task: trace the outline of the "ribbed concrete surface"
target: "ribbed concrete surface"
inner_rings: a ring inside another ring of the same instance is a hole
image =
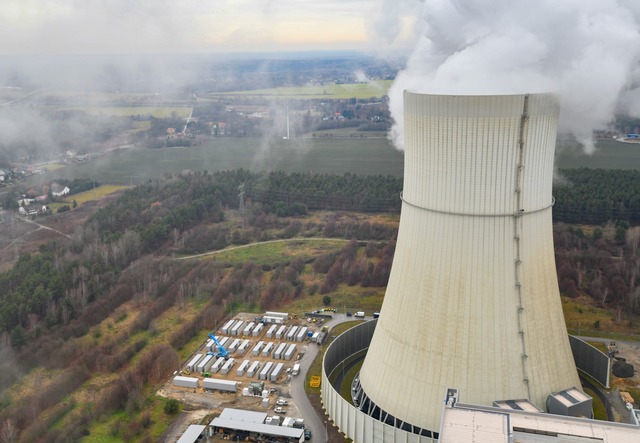
[[[491,405],[493,400],[529,398],[542,408],[549,393],[579,384],[563,320],[555,269],[551,219],[553,159],[559,107],[553,95],[475,96],[435,96],[405,93],[405,167],[403,203],[396,253],[378,325],[359,377],[367,396],[387,412],[414,425],[437,432],[446,388],[455,387],[463,394],[465,403]],[[525,111],[528,117],[523,125],[521,117]]]

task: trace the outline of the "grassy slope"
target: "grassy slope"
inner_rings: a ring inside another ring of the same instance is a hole
[[[392,82],[391,80],[381,80],[368,83],[346,84],[331,84],[314,86],[292,87],[284,87],[244,91],[235,91],[219,95],[235,95],[266,96],[305,99],[345,99],[349,98],[368,99],[372,97],[380,97],[387,94]]]

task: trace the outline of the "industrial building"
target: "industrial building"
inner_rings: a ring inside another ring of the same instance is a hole
[[[247,437],[257,437],[276,438],[280,441],[291,442],[304,442],[304,430],[301,428],[297,428],[285,426],[278,426],[278,423],[270,424],[265,423],[268,417],[266,413],[229,408],[225,408],[220,415],[211,421],[210,425],[213,435],[222,432],[227,432],[245,433]]]
[[[461,390],[470,404],[491,407],[496,402],[527,401],[541,409],[547,408],[549,396],[580,385],[564,322],[557,281],[552,233],[552,178],[559,105],[556,97],[550,94],[491,96],[442,96],[404,92],[405,159],[401,217],[393,265],[379,318],[347,331],[348,341],[336,339],[327,351],[323,365],[322,400],[330,419],[355,442],[436,442],[443,418],[442,397],[450,386]],[[331,382],[342,361],[352,362],[355,357],[365,358],[357,380],[353,387],[353,404],[339,396]],[[564,408],[585,411],[582,398]],[[406,324],[426,325],[417,332],[407,333]]]

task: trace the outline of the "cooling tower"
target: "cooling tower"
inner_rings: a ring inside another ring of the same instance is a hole
[[[425,434],[439,429],[444,393],[451,386],[464,393],[464,403],[490,405],[496,400],[527,398],[543,408],[550,393],[580,384],[567,337],[556,276],[552,230],[552,179],[559,104],[553,94],[496,96],[452,96],[426,95],[404,92],[405,156],[403,201],[397,244],[388,286],[379,319],[360,374],[360,383],[366,397],[360,408],[387,423]]]

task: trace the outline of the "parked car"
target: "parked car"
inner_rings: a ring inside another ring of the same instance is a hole
[[[281,414],[285,414],[286,413],[286,409],[278,406],[274,409],[275,413]]]
[[[304,436],[305,440],[310,440],[311,438],[311,431],[309,429],[305,429],[304,432]]]
[[[284,399],[279,399],[276,401],[276,405],[280,406],[284,406],[288,405],[288,401]]]

